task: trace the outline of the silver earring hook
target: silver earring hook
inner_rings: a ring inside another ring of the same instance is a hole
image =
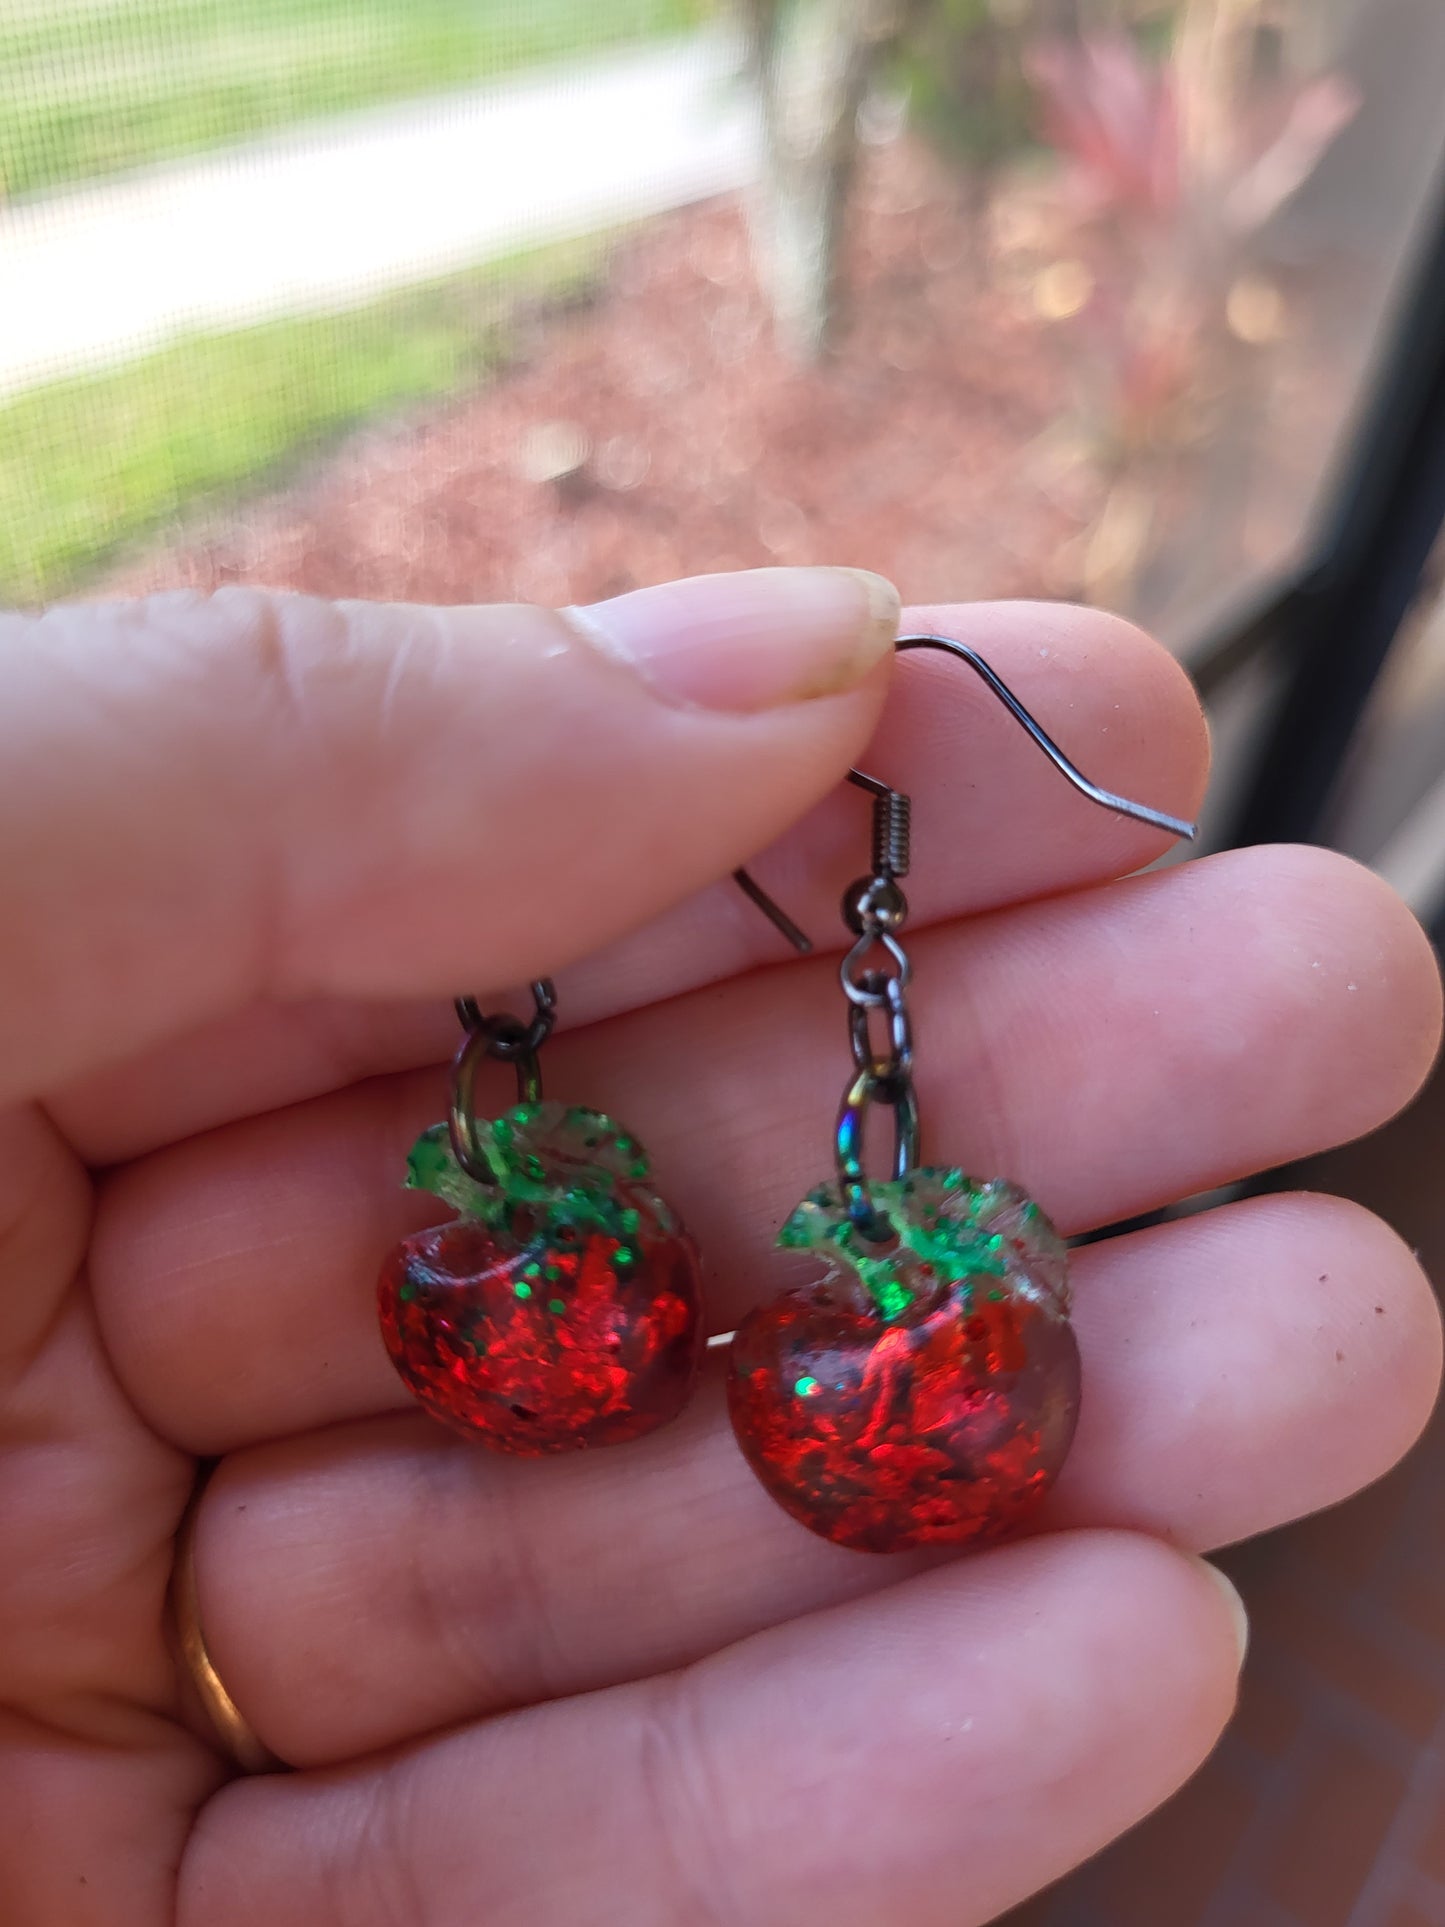
[[[1075,788],[1097,805],[1164,831],[1177,838],[1193,841],[1197,834],[1197,824],[1108,791],[1089,780],[1065,754],[986,661],[970,646],[951,638],[929,634],[901,638],[895,646],[899,653],[927,647],[949,653],[973,669],[1042,751]]]
[[[973,669],[1055,767],[1082,794],[1097,805],[1189,841],[1197,836],[1197,824],[1104,789],[1083,774],[981,655],[970,646],[952,638],[931,634],[902,636],[894,646],[899,654],[918,649],[935,649],[951,655]],[[907,873],[909,848],[909,798],[859,769],[852,769],[847,780],[874,796],[874,865],[876,874],[900,876]],[[745,895],[761,910],[794,948],[805,954],[813,948],[811,940],[743,868],[732,874]]]

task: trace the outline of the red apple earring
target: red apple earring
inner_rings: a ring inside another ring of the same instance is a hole
[[[1066,1245],[1037,1204],[1013,1183],[918,1163],[919,1120],[913,1082],[913,1042],[906,997],[912,969],[900,939],[908,908],[899,881],[909,871],[909,798],[856,770],[850,779],[874,795],[873,870],[844,894],[843,917],[856,938],[841,967],[854,1067],[835,1127],[836,1178],[811,1192],[781,1229],[779,1245],[817,1253],[828,1265],[821,1282],[789,1291],[745,1316],[731,1342],[728,1371],[729,1411],[742,1451],[766,1490],[799,1522],[839,1545],[882,1552],[934,1544],[961,1545],[995,1539],[1026,1520],[1052,1485],[1069,1450],[1080,1405],[1080,1364],[1070,1320]],[[944,649],[972,667],[1062,773],[1094,803],[1190,839],[1196,826],[1100,789],[1081,774],[981,657],[952,638],[903,638],[897,647]],[[892,1110],[896,1138],[892,1177],[870,1181],[863,1168],[863,1126],[874,1104]],[[747,892],[794,943],[808,947],[795,925],[744,875]],[[869,1028],[878,1018],[886,1040],[876,1049]]]
[[[534,1015],[529,1025],[508,1014],[484,1016],[471,998],[456,1005],[466,1033],[453,1065],[449,1122],[425,1130],[409,1155],[407,1185],[443,1198],[459,1216],[401,1241],[386,1262],[379,1284],[380,1325],[387,1349],[401,1378],[428,1412],[479,1443],[529,1457],[633,1440],[674,1418],[693,1392],[702,1348],[698,1263],[694,1243],[651,1185],[646,1154],[627,1132],[599,1112],[542,1100],[537,1054],[553,1027],[556,999],[549,980],[533,983]],[[516,1066],[518,1103],[490,1122],[476,1116],[475,1087],[481,1066],[493,1059]]]

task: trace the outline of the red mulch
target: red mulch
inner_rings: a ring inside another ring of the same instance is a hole
[[[1034,317],[1025,299],[981,263],[963,186],[922,149],[904,142],[869,152],[856,195],[848,272],[851,318],[829,363],[814,370],[796,368],[775,348],[736,202],[714,202],[653,222],[617,247],[605,282],[587,307],[531,318],[509,368],[430,413],[368,426],[280,492],[183,530],[175,541],[120,568],[106,586],[125,591],[246,580],[331,594],[453,602],[485,599],[584,600],[685,573],[778,563],[845,561],[887,572],[913,600],[1078,591],[1080,535],[1098,506],[1100,483],[1086,466],[1061,464],[1038,439],[1068,406],[1068,336]],[[561,480],[538,478],[563,448],[577,463]]]

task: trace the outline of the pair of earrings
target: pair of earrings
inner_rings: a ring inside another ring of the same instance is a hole
[[[876,1551],[993,1540],[1025,1521],[1058,1475],[1072,1439],[1080,1402],[1080,1359],[1070,1326],[1067,1248],[1041,1209],[1013,1183],[920,1164],[901,881],[909,869],[909,798],[857,770],[849,779],[874,797],[872,870],[846,891],[842,911],[854,941],[841,967],[854,1065],[834,1132],[835,1177],[811,1191],[781,1229],[779,1245],[820,1255],[826,1275],[748,1313],[729,1343],[728,1406],[741,1451],[767,1491],[798,1521],[836,1544]],[[537,1055],[555,1023],[555,990],[538,980],[530,1023],[458,1001],[465,1036],[453,1067],[449,1121],[426,1130],[410,1153],[407,1184],[442,1198],[458,1217],[405,1239],[388,1258],[378,1287],[382,1335],[397,1371],[427,1411],[477,1442],[527,1457],[637,1439],[676,1416],[692,1393],[705,1347],[697,1248],[655,1188],[640,1144],[600,1112],[543,1100]],[[1080,773],[980,655],[950,637],[910,636],[897,649],[938,648],[969,664],[1073,786],[1099,805],[1188,838],[1195,826],[1101,789]],[[518,1103],[490,1122],[475,1112],[476,1075],[488,1060],[513,1064]],[[893,1175],[873,1181],[864,1172],[864,1124],[875,1105],[893,1112]],[[799,950],[810,942],[743,870],[737,882]]]

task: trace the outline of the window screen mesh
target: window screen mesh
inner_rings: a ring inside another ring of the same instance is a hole
[[[1438,168],[1445,14],[1411,0],[937,1],[914,8],[754,0],[738,12],[677,0],[11,0],[0,19],[0,592],[10,601],[242,579],[376,596],[579,598],[679,572],[775,561],[851,560],[893,573],[908,596],[1082,595],[1130,610],[1184,648],[1228,598],[1293,555],[1351,414]]]

